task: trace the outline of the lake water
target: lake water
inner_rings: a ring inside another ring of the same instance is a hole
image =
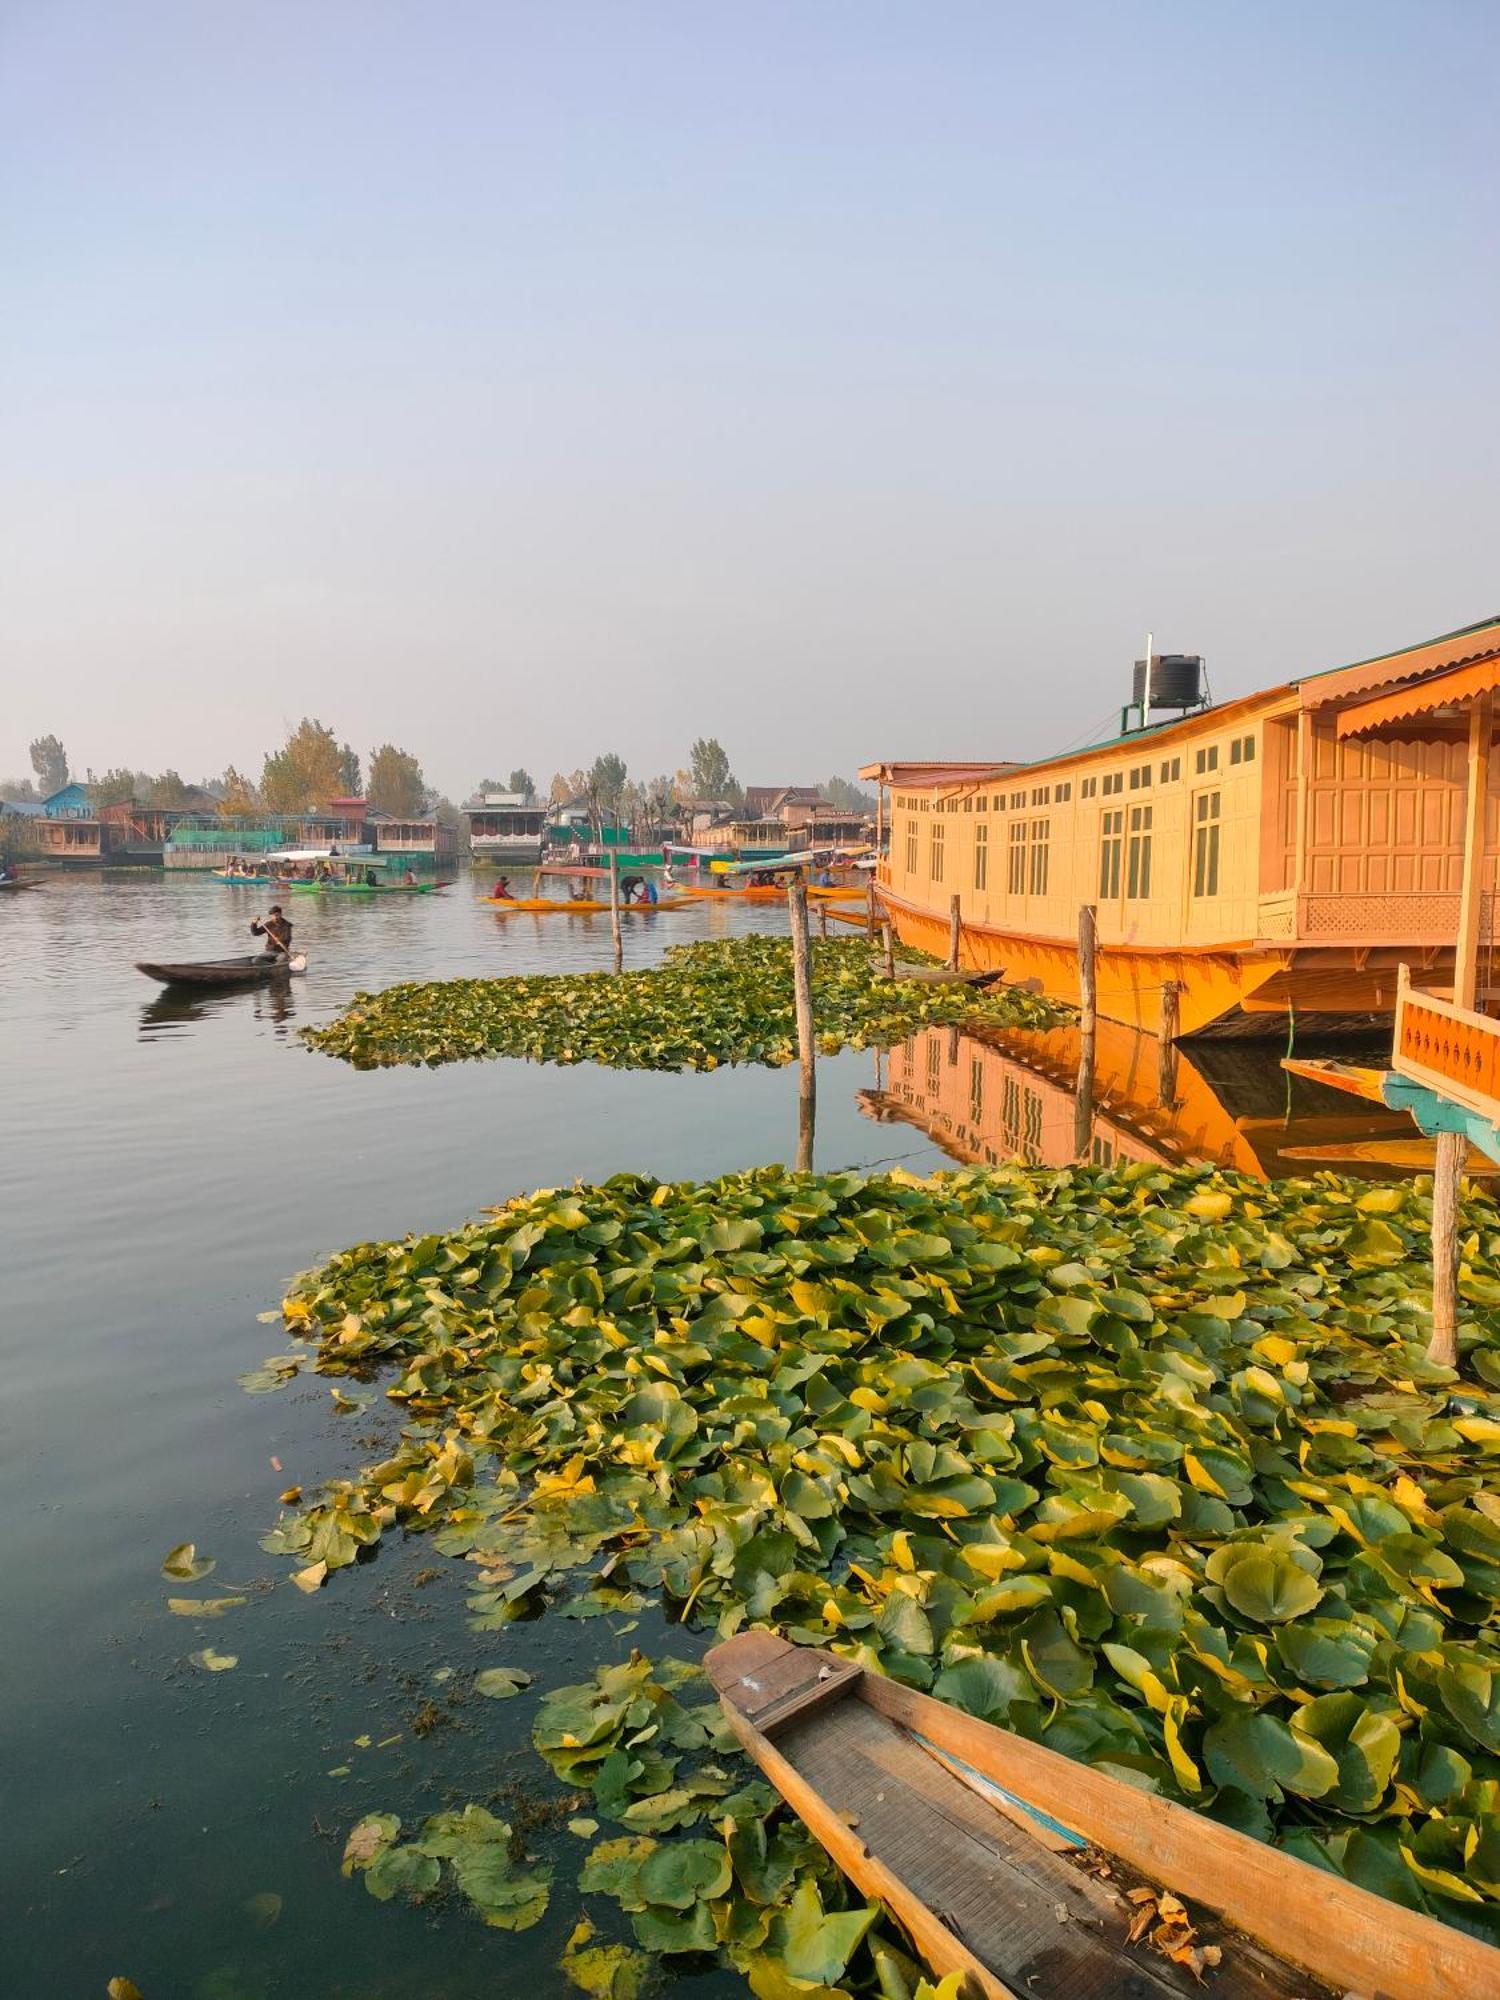
[[[343,1837],[362,1812],[390,1809],[410,1823],[443,1805],[477,1798],[512,1817],[552,1781],[528,1746],[533,1703],[469,1699],[473,1670],[504,1660],[555,1686],[630,1648],[697,1653],[707,1641],[645,1617],[634,1635],[558,1619],[479,1636],[465,1626],[466,1568],[398,1540],[309,1599],[257,1542],[277,1517],[279,1492],[364,1462],[390,1423],[379,1398],[341,1418],[317,1377],[276,1395],[246,1395],[236,1378],[282,1348],[280,1326],[259,1323],[291,1275],[352,1242],[448,1226],[520,1191],[633,1169],[694,1178],[796,1155],[796,1072],[750,1069],[677,1077],[511,1063],[360,1073],[304,1049],[295,1028],[333,1014],[358,990],[413,977],[607,968],[609,919],[497,917],[468,877],[436,897],[288,899],[311,969],[285,990],[164,998],[132,962],[234,954],[267,894],[193,877],[77,875],[0,900],[0,1497],[6,1524],[0,1664],[0,1987],[8,2000],[96,1994],[125,1974],[152,2000],[572,1993],[556,1964],[573,1921],[580,1842],[562,1830],[537,1836],[558,1870],[546,1921],[519,1938],[487,1929],[454,1903],[380,1905],[338,1873]],[[1071,1102],[1065,1045],[993,1049],[938,1030],[883,1058],[853,1053],[820,1064],[817,1164],[936,1168],[956,1157],[1068,1158]],[[1272,1051],[1234,1057],[1230,1081],[1195,1056],[1160,1090],[1155,1044],[1114,1053],[1093,1149],[1265,1165],[1285,1140],[1286,1085]],[[650,964],[671,941],[783,926],[779,911],[708,905],[626,921],[626,965]],[[188,1539],[217,1563],[203,1590],[250,1600],[211,1623],[170,1615],[162,1555]],[[744,1992],[737,1978],[713,1970],[674,1983],[695,2000]],[[188,1657],[206,1644],[238,1657],[234,1671],[203,1673]],[[1348,1123],[1337,1100],[1319,1092],[1312,1122]]]

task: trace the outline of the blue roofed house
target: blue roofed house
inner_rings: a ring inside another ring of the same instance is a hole
[[[42,813],[48,819],[84,819],[93,817],[88,785],[79,781],[72,781],[45,798],[42,803]]]

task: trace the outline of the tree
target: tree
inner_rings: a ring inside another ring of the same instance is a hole
[[[695,797],[706,800],[727,800],[737,803],[741,794],[730,768],[727,755],[717,738],[694,740],[690,750],[690,773]]]
[[[88,788],[90,805],[96,811],[108,805],[128,802],[138,797],[144,798],[150,780],[145,773],[137,773],[127,767],[119,767],[108,771],[100,778],[91,780]]]
[[[145,794],[146,802],[155,807],[168,810],[187,808],[191,802],[190,788],[177,771],[169,768],[149,783]]]
[[[55,734],[33,740],[29,746],[29,757],[42,795],[46,797],[66,786],[69,781],[69,771],[66,753],[63,745]]]
[[[617,824],[623,794],[627,779],[627,769],[624,761],[615,753],[602,753],[595,761],[588,774],[587,791],[596,823],[601,829],[605,813]]]
[[[343,795],[347,749],[341,749],[332,731],[313,718],[305,718],[291,733],[283,749],[266,756],[260,788],[265,807],[269,812],[290,814],[325,808],[333,797]]]
[[[565,802],[571,795],[569,789],[569,780],[564,773],[556,772],[550,782],[547,795],[548,806],[555,807]]]
[[[369,761],[368,801],[371,807],[399,818],[416,818],[422,815],[426,794],[425,783],[419,762],[414,755],[387,743],[372,751]]]
[[[653,831],[658,827],[673,820],[674,782],[670,775],[662,774],[650,780],[644,787],[644,802],[646,816]]]
[[[511,792],[519,794],[529,803],[535,798],[536,793],[535,782],[529,773],[523,768],[516,768],[510,774],[508,788]]]
[[[841,811],[852,814],[866,814],[874,811],[876,804],[874,795],[862,790],[850,782],[838,777],[830,777],[819,786],[821,797]]]
[[[339,783],[342,797],[358,797],[361,793],[361,768],[359,756],[346,742],[340,749]]]
[[[224,771],[218,805],[218,813],[223,820],[252,816],[260,810],[259,798],[252,783],[232,765]]]
[[[38,798],[37,788],[31,778],[22,779],[0,780],[0,800],[19,802],[35,802]]]

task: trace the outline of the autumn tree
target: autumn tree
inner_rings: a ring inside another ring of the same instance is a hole
[[[69,783],[68,759],[63,744],[55,734],[33,740],[29,746],[29,757],[42,796],[46,798]]]
[[[412,754],[387,743],[372,751],[369,760],[368,801],[371,807],[397,818],[420,817],[426,795],[426,788],[420,764]]]
[[[260,799],[251,781],[232,765],[227,767],[220,782],[221,788],[217,809],[220,817],[225,820],[252,816],[260,810]]]
[[[332,732],[315,719],[303,718],[282,749],[265,757],[260,789],[265,807],[269,812],[289,814],[325,808],[331,799],[344,794],[344,780],[347,773],[347,746],[341,748]]]
[[[191,789],[175,769],[169,768],[148,783],[144,796],[147,803],[155,807],[167,810],[184,809],[191,804]]]

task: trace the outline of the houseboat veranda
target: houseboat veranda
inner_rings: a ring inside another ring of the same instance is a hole
[[[1099,746],[1031,764],[881,762],[860,771],[877,785],[890,840],[878,887],[901,942],[947,955],[956,908],[962,964],[1002,970],[1061,999],[1077,1001],[1080,909],[1096,909],[1099,1014],[1156,1033],[1280,1034],[1293,1017],[1325,1031],[1393,1012],[1402,962],[1429,992],[1450,985],[1460,938],[1479,951],[1481,1004],[1491,984],[1499,829],[1491,711],[1500,680],[1500,617],[1406,649],[1133,730]]]

